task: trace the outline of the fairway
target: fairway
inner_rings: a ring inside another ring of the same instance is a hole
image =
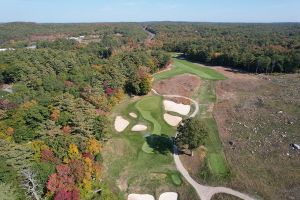
[[[188,61],[173,57],[172,59],[173,63],[172,68],[169,70],[158,73],[154,75],[154,80],[157,81],[167,79],[174,76],[183,74],[187,73],[195,75],[203,79],[212,80],[223,80],[227,78],[222,74],[208,67],[197,65]]]
[[[223,150],[222,143],[219,137],[218,127],[216,122],[212,114],[209,110],[208,105],[216,102],[215,86],[215,82],[207,80],[204,83],[198,95],[200,99],[201,105],[201,111],[198,116],[204,121],[209,131],[208,137],[206,141],[207,154],[207,158],[208,166],[212,174],[219,177],[224,177],[229,173],[229,169],[227,163]]]

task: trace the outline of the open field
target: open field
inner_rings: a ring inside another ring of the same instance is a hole
[[[300,127],[298,122],[300,114],[299,74],[289,75],[268,76],[262,75],[257,76],[233,72],[223,68],[215,68],[219,71],[225,74],[229,79],[217,83],[218,102],[215,107],[214,112],[227,159],[231,169],[232,175],[231,179],[226,185],[242,191],[246,191],[258,194],[264,199],[272,199],[276,200],[285,199],[289,200],[296,199],[300,199],[300,186],[299,182],[300,176],[300,162],[299,151],[292,150],[289,144],[300,142],[299,133]],[[220,194],[218,199],[234,199],[232,198],[220,198]]]
[[[173,56],[172,61],[173,59],[173,64],[171,69],[154,75],[154,80],[155,82],[173,77],[177,75],[186,74],[192,74],[197,76],[201,78],[201,79],[214,80],[223,80],[227,78],[222,74],[214,70],[204,66],[200,67],[200,66],[185,60],[180,59]]]

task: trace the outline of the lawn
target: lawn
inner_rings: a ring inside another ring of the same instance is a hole
[[[154,75],[154,80],[157,81],[170,78],[174,76],[183,74],[187,73],[196,75],[202,79],[211,80],[223,80],[227,78],[222,74],[208,67],[203,66],[192,63],[188,61],[173,57],[172,59],[173,61],[173,65],[171,69],[171,70],[161,72]]]

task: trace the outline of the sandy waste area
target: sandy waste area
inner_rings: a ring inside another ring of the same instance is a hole
[[[182,117],[172,115],[165,113],[164,115],[164,119],[168,124],[172,126],[176,126],[182,121]]]
[[[140,124],[136,124],[138,125],[133,126],[131,130],[131,131],[140,132],[138,131],[143,131],[147,130],[147,126]]]
[[[130,115],[130,116],[134,118],[137,118],[137,115],[134,113],[132,112],[128,114]]]
[[[129,194],[127,200],[155,200],[155,199],[152,195],[146,194]]]
[[[117,116],[115,120],[114,126],[117,132],[121,132],[124,131],[129,124],[129,121],[120,116]]]
[[[178,194],[174,192],[164,192],[166,193],[162,193],[159,198],[159,200],[177,200],[178,198]]]
[[[164,100],[163,103],[166,111],[170,111],[178,113],[182,115],[188,115],[190,111],[191,107],[190,105],[181,104],[173,102],[174,101]]]

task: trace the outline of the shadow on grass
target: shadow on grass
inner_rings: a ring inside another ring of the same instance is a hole
[[[169,136],[162,134],[164,135],[156,135],[154,134],[147,137],[146,136],[146,141],[149,146],[150,147],[156,152],[162,154],[166,154],[170,152],[173,153],[173,143],[172,138],[169,137]]]

